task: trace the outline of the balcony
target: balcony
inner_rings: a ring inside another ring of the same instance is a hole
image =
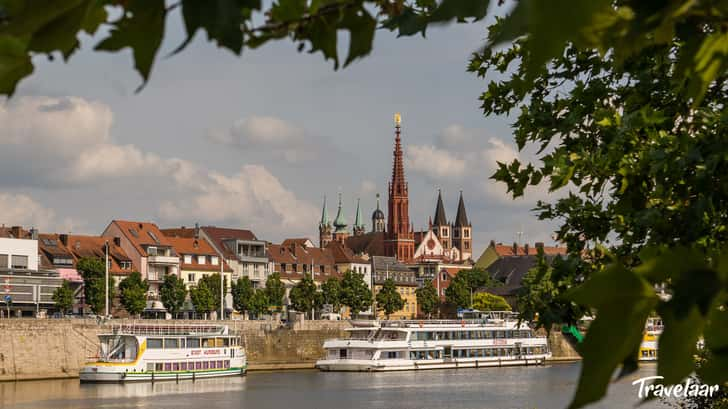
[[[175,256],[155,255],[150,254],[147,258],[148,264],[175,265],[179,265],[179,258]]]

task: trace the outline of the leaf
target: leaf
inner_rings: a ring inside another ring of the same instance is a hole
[[[161,44],[164,33],[166,14],[164,0],[129,0],[126,6],[124,15],[114,23],[110,35],[96,46],[95,50],[112,51],[117,51],[127,47],[132,49],[135,63],[135,67],[142,77],[144,82],[135,90],[139,91],[146,85],[157,52]]]
[[[219,46],[229,49],[237,55],[241,54],[243,43],[242,25],[244,21],[243,10],[260,9],[260,1],[242,0],[182,0],[182,10],[187,36],[184,42],[171,53],[175,54],[183,50],[192,40],[199,29],[204,29],[207,33],[209,40],[215,40]]]
[[[14,92],[19,81],[33,72],[33,66],[30,57],[26,51],[26,45],[18,38],[5,35],[0,35],[0,94],[11,96]]]
[[[347,58],[344,64],[344,68],[356,59],[367,55],[371,52],[376,26],[376,21],[364,8],[358,10],[350,9],[346,14],[339,26],[350,30],[350,43]]]
[[[713,351],[724,350],[728,351],[728,295],[724,292],[717,297],[715,302],[708,315],[704,333],[705,343],[706,347]]]
[[[567,297],[578,304],[588,305],[597,309],[596,318],[592,323],[581,347],[583,361],[581,373],[576,393],[569,407],[578,408],[602,398],[606,393],[607,387],[616,368],[620,363],[631,362],[631,357],[641,342],[645,321],[657,302],[657,298],[650,284],[639,275],[618,264],[614,264],[595,274],[583,284],[567,293]]]
[[[694,72],[690,77],[690,94],[694,99],[693,106],[697,106],[702,100],[708,87],[718,76],[723,74],[728,67],[728,32],[724,31],[707,35],[694,57]]]
[[[695,361],[693,357],[696,349],[698,339],[702,332],[704,320],[697,308],[692,308],[689,314],[683,318],[679,318],[675,311],[670,308],[672,301],[660,309],[659,313],[664,323],[664,330],[659,338],[658,351],[658,363],[657,374],[664,377],[662,384],[667,385],[679,383],[694,370]]]
[[[84,1],[79,3],[76,7],[70,9],[45,25],[33,34],[29,44],[29,50],[39,52],[50,53],[54,51],[60,51],[66,60],[78,46],[77,34],[81,30],[81,26],[87,14],[88,5],[89,1]]]
[[[24,0],[26,1],[13,2],[12,6],[8,7],[9,15],[9,23],[2,27],[1,33],[19,36],[34,34],[39,29],[80,4],[83,0]]]
[[[442,22],[454,19],[461,20],[472,17],[476,20],[480,20],[486,16],[487,11],[489,4],[489,0],[443,0],[433,13],[429,19],[430,22]]]

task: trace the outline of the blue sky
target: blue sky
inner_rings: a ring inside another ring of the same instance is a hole
[[[487,83],[466,72],[468,56],[484,41],[485,22],[428,29],[428,37],[396,38],[391,32],[377,31],[373,54],[338,72],[319,54],[298,53],[289,41],[271,44],[237,57],[208,43],[201,34],[182,54],[156,61],[150,82],[141,93],[134,93],[141,80],[132,68],[131,53],[105,54],[89,52],[96,39],[84,39],[82,49],[67,63],[38,59],[34,75],[21,83],[16,97],[0,105],[0,186],[0,223],[34,225],[49,230],[98,234],[112,218],[152,220],[163,226],[209,224],[252,228],[258,236],[275,242],[290,236],[316,237],[322,195],[328,195],[330,213],[334,213],[337,192],[342,192],[346,217],[353,222],[356,199],[360,196],[366,220],[373,210],[377,191],[386,199],[386,188],[391,170],[394,112],[402,112],[407,176],[410,186],[410,214],[416,228],[424,227],[434,211],[437,189],[442,188],[449,219],[454,218],[458,192],[462,188],[474,231],[476,252],[485,247],[490,239],[511,243],[521,230],[526,241],[548,241],[554,226],[536,220],[529,210],[538,198],[549,197],[543,190],[515,202],[508,198],[503,187],[488,179],[497,161],[532,157],[515,151],[508,117],[483,117],[477,98]],[[179,14],[169,18],[162,56],[184,41]],[[341,36],[340,47],[345,51],[347,39]]]

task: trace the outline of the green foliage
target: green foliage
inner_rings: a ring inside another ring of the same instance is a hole
[[[473,309],[481,311],[511,311],[511,307],[508,303],[503,297],[485,292],[483,293],[477,293],[473,295]]]
[[[349,270],[343,274],[341,282],[341,291],[340,298],[341,304],[349,307],[352,317],[360,312],[365,310],[372,305],[372,293],[368,286],[364,280],[362,275]]]
[[[146,307],[146,295],[149,288],[148,280],[142,280],[140,272],[133,272],[119,283],[120,297],[121,303],[128,313],[133,316],[141,314]]]
[[[184,304],[187,294],[187,290],[183,280],[176,275],[172,274],[166,274],[164,280],[160,287],[160,297],[164,306],[170,314],[174,317],[180,312]]]
[[[682,409],[725,409],[728,405],[728,388],[722,386],[711,396],[686,396],[679,399],[667,398],[661,398],[663,402],[670,406]],[[713,384],[705,382],[700,375],[704,366],[711,358],[705,349],[697,352],[696,367],[697,373],[690,376],[690,383],[696,385],[705,385],[712,386]]]
[[[73,306],[74,302],[74,292],[70,285],[70,283],[68,280],[64,280],[61,286],[55,289],[53,293],[52,298],[57,307],[60,312],[65,313],[70,310]]]
[[[247,276],[239,278],[236,282],[233,282],[231,291],[235,310],[240,311],[238,312],[250,311],[250,307],[254,293],[253,284]]]
[[[395,283],[390,277],[383,283],[382,287],[376,295],[377,309],[384,311],[387,318],[394,312],[401,310],[406,303],[397,290]]]
[[[461,308],[469,308],[471,303],[471,289],[465,275],[458,273],[452,280],[449,285],[445,290],[445,294],[446,302],[454,306]]]
[[[206,287],[210,292],[212,296],[212,309],[208,311],[219,311],[221,306],[221,292],[220,294],[221,276],[219,272],[214,274],[204,276],[199,280],[198,285],[204,281]],[[223,292],[227,295],[227,280],[223,280]]]
[[[341,308],[341,283],[339,279],[335,277],[331,277],[322,284],[321,289],[321,304],[329,304],[333,306],[333,311],[338,313]]]
[[[425,314],[430,317],[432,313],[436,312],[438,308],[440,303],[440,299],[434,286],[431,281],[427,280],[423,286],[423,287],[416,289],[416,296],[419,309]]]
[[[538,149],[539,161],[502,163],[492,178],[505,183],[515,197],[523,195],[527,187],[548,182],[551,192],[566,187],[571,191],[553,203],[539,202],[536,209],[541,219],[562,221],[557,237],[568,245],[569,257],[529,274],[521,300],[527,299],[524,317],[539,315],[539,324],[576,321],[582,312],[597,312],[582,347],[583,361],[582,373],[572,407],[581,407],[602,397],[616,367],[625,375],[636,369],[636,355],[647,315],[654,310],[665,320],[665,330],[660,338],[658,372],[667,384],[678,382],[695,370],[693,355],[699,334],[719,333],[720,340],[728,327],[717,329],[711,317],[724,308],[728,276],[723,272],[728,233],[728,145],[724,144],[728,128],[725,106],[726,83],[725,55],[714,42],[727,10],[702,14],[709,5],[695,2],[653,3],[619,1],[599,26],[590,23],[580,39],[562,35],[561,47],[548,48],[532,29],[524,38],[503,20],[490,30],[489,43],[494,44],[506,38],[518,38],[513,46],[502,49],[487,48],[473,56],[469,69],[484,78],[501,78],[489,81],[481,99],[485,114],[518,114],[513,125],[517,146]],[[720,383],[728,372],[728,356],[723,348],[705,344],[711,354],[703,367],[706,381]],[[653,285],[665,285],[672,298],[667,302],[656,297]],[[536,16],[521,10],[521,1],[514,12],[528,27]],[[533,62],[545,58],[549,68],[534,71]],[[579,13],[598,4],[585,2]],[[628,22],[620,13],[627,11],[632,14]]]
[[[105,268],[103,259],[92,257],[94,258],[81,258],[77,263],[77,270],[84,279],[84,298],[85,302],[91,309],[94,314],[101,314],[105,312],[105,296],[106,292],[105,283]],[[113,279],[109,275],[108,291],[109,289],[109,312],[111,312],[115,290]]]
[[[280,310],[283,305],[283,298],[285,295],[285,287],[280,278],[280,273],[274,272],[267,278],[265,288],[266,295],[268,302],[268,306],[273,307]]]
[[[256,289],[254,292],[249,304],[249,312],[257,316],[262,314],[268,312],[270,304],[267,296],[267,292],[263,289]]]
[[[191,300],[196,312],[199,314],[205,314],[217,310],[215,303],[215,293],[208,287],[208,283],[204,280],[200,280],[197,285],[189,290]]]
[[[290,292],[290,299],[293,309],[300,312],[310,313],[317,303],[317,298],[318,294],[316,286],[313,280],[310,276],[304,276],[302,280],[293,287]]]

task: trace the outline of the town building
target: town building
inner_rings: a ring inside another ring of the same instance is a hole
[[[131,260],[133,269],[141,274],[142,278],[149,282],[148,300],[146,312],[153,313],[166,311],[159,300],[159,288],[166,274],[173,274],[179,276],[179,268],[180,262],[179,257],[175,252],[171,242],[154,223],[118,220],[113,220],[105,229],[102,236],[113,242],[123,249],[126,254]]]
[[[265,282],[270,272],[268,253],[268,244],[264,241],[258,239],[252,231],[244,229],[225,228],[213,226],[207,226],[188,228],[184,227],[178,228],[162,229],[163,233],[170,237],[192,238],[197,237],[206,241],[232,270],[231,280],[235,281],[243,277],[248,277],[253,284],[254,288],[261,288],[265,286]]]
[[[372,270],[374,290],[373,292],[374,296],[379,292],[387,279],[392,279],[400,296],[404,299],[405,303],[402,309],[390,315],[389,319],[415,319],[418,315],[418,311],[416,293],[417,288],[419,287],[416,272],[412,270],[409,266],[400,262],[396,257],[376,256],[372,256]],[[387,318],[381,309],[376,307],[376,301],[375,306],[377,313],[377,318],[382,319]]]
[[[229,293],[232,283],[232,269],[223,261],[219,255],[207,241],[203,238],[167,237],[174,249],[175,253],[179,255],[180,269],[180,276],[188,288],[196,286],[199,281],[205,276],[222,273]]]

